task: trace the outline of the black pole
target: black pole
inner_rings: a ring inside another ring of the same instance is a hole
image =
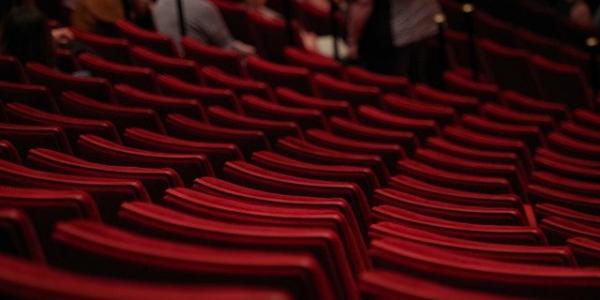
[[[286,28],[288,39],[288,41],[290,45],[294,45],[293,21],[292,14],[292,6],[291,1],[293,0],[284,0],[283,3],[283,7],[284,17],[286,21]]]
[[[590,77],[591,85],[593,89],[594,102],[598,95],[599,86],[597,54],[598,47],[598,39],[594,37],[590,37],[586,40],[586,44],[588,47],[590,57],[589,58],[589,73]]]
[[[181,37],[187,36],[186,35],[186,29],[184,16],[183,5],[182,0],[176,0],[179,25],[179,29]]]
[[[434,20],[438,27],[438,35],[439,53],[440,65],[441,73],[443,74],[447,68],[447,64],[446,49],[447,51],[445,32],[445,26],[446,18],[444,14],[439,13],[434,16]]]
[[[125,19],[129,21],[131,21],[132,14],[131,11],[132,11],[130,1],[128,0],[122,0],[122,3],[125,15]]]
[[[469,59],[471,67],[472,77],[474,81],[479,81],[479,68],[476,51],[475,37],[474,18],[474,8],[473,4],[465,3],[462,7],[464,18],[468,36]]]
[[[339,30],[336,16],[339,8],[337,2],[334,0],[330,0],[330,12],[329,16],[330,20],[330,24],[333,40],[333,51],[334,59],[340,61],[338,45],[337,41],[339,36]]]

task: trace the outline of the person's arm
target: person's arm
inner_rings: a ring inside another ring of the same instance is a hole
[[[362,35],[367,22],[372,12],[373,6],[373,0],[356,0],[350,4],[349,8],[348,17],[347,41],[348,47],[348,58],[357,58],[358,54],[358,44],[360,39]]]

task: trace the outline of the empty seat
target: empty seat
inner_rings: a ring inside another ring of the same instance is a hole
[[[220,174],[222,168],[226,161],[235,160],[244,160],[244,156],[240,150],[235,144],[229,143],[202,142],[191,140],[181,139],[153,132],[138,128],[130,128],[125,131],[123,136],[124,144],[130,146],[145,149],[165,152],[168,153],[200,153],[207,156],[216,173]]]
[[[276,192],[290,193],[297,195],[302,195],[322,197],[338,197],[346,199],[351,206],[364,232],[369,221],[368,203],[365,195],[359,186],[353,183],[326,181],[293,176],[282,173],[267,170],[245,162],[237,161],[226,163],[224,170],[225,176],[235,182],[253,187],[261,188]]]
[[[104,225],[78,221],[58,224],[54,234],[54,239],[64,250],[72,254],[69,258],[64,260],[60,266],[99,275],[109,275],[133,279],[144,279],[156,282],[216,284],[220,283],[249,284],[281,288],[293,293],[296,297],[304,299],[315,298],[334,299],[330,280],[326,277],[323,270],[311,255],[305,253],[293,254],[229,249],[205,246],[192,246],[145,237]],[[99,246],[95,247],[85,247],[91,243]],[[82,263],[89,262],[93,257],[94,263]]]
[[[233,50],[223,49],[205,44],[202,43],[197,40],[187,37],[181,38],[181,43],[184,53],[185,58],[195,61],[198,65],[205,66],[214,66],[228,73],[240,76],[244,75],[241,62],[241,55]]]
[[[377,178],[371,169],[364,167],[360,167],[340,165],[334,165],[330,166],[310,163],[299,161],[283,155],[268,151],[259,151],[252,154],[252,162],[261,167],[284,173],[302,177],[319,179],[333,181],[340,181],[342,180],[357,183],[367,195],[371,195],[380,185]]]
[[[202,154],[176,154],[145,150],[123,146],[93,135],[82,135],[77,144],[82,157],[88,160],[108,164],[115,164],[125,166],[130,166],[132,165],[150,167],[167,167],[175,169],[186,185],[191,185],[194,178],[202,176],[214,176],[214,172],[206,156]]]
[[[580,140],[590,143],[600,145],[600,135],[598,135],[598,130],[594,130],[594,129],[583,126],[571,121],[565,121],[560,124],[559,130],[565,134]]]
[[[106,79],[90,77],[78,77],[58,71],[46,66],[36,63],[28,63],[26,66],[26,72],[31,82],[37,84],[44,85],[52,92],[55,97],[59,97],[63,91],[74,91],[104,102],[112,102],[112,94],[110,86]]]
[[[582,223],[597,226],[600,224],[600,216],[595,215],[588,213],[582,212],[569,208],[560,205],[549,203],[539,203],[535,205],[535,213],[538,215],[540,219],[552,216],[556,216],[560,217],[564,219],[568,219],[576,221]]]
[[[97,54],[105,59],[115,62],[126,64],[130,63],[131,58],[130,57],[129,43],[126,39],[115,38],[99,35],[93,33],[80,31],[71,29],[76,40],[93,49]]]
[[[543,136],[543,132],[538,126],[530,125],[512,124],[500,122],[476,115],[466,114],[462,116],[461,122],[464,127],[483,133],[501,137],[518,139],[525,142],[528,146],[532,153],[536,147],[545,142]]]
[[[534,160],[535,165],[538,169],[543,170],[554,172],[561,175],[590,182],[600,183],[600,170],[585,166],[581,166],[573,165],[559,161],[554,160],[548,157],[536,156]]]
[[[514,31],[515,42],[516,46],[535,54],[542,55],[550,59],[558,59],[560,55],[560,51],[557,49],[559,46],[558,40],[543,36],[535,33],[524,28],[519,28]]]
[[[0,123],[0,138],[11,142],[18,152],[21,157],[25,157],[30,149],[39,147],[51,149],[69,154],[73,153],[70,143],[65,133],[60,127],[54,126],[22,125],[16,124]]]
[[[285,21],[280,18],[271,18],[259,13],[251,10],[247,12],[248,26],[251,38],[256,49],[257,54],[266,59],[273,61],[280,62],[284,62],[284,49],[288,43],[290,38],[286,29]]]
[[[21,159],[19,154],[13,144],[9,141],[0,139],[0,159],[1,159],[13,162],[19,164],[21,164]]]
[[[227,26],[231,33],[234,38],[246,43],[252,44],[253,42],[248,23],[247,9],[242,3],[238,3],[230,1],[214,0],[216,1],[212,1],[219,10]]]
[[[285,106],[251,95],[246,95],[241,97],[240,102],[244,111],[247,115],[268,120],[275,120],[296,122],[302,129],[315,128],[328,129],[329,125],[322,113],[316,109],[301,108]]]
[[[414,94],[416,98],[421,100],[425,102],[429,102],[437,104],[441,104],[453,107],[456,110],[460,112],[474,112],[479,104],[478,98],[470,96],[466,96],[462,94],[457,94],[441,91],[421,84],[417,84],[414,89]]]
[[[27,299],[36,298],[49,299],[53,297],[66,300],[100,299],[113,300],[125,299],[138,300],[213,299],[233,300],[252,299],[263,299],[284,300],[291,299],[291,295],[281,290],[273,288],[263,288],[256,286],[245,286],[233,284],[225,285],[180,285],[149,283],[103,278],[72,273],[62,270],[7,257],[3,255],[0,258],[0,282],[7,287],[2,289],[0,293],[2,297],[13,299]]]
[[[274,208],[299,208],[305,210],[310,210],[316,213],[329,212],[333,211],[338,212],[345,217],[337,219],[341,229],[339,233],[349,250],[350,255],[355,263],[352,267],[356,270],[361,270],[368,269],[370,265],[369,259],[366,254],[366,245],[364,244],[357,220],[350,204],[342,198],[300,196],[270,192],[250,188],[212,177],[204,177],[195,179],[193,189],[199,191],[212,195],[225,197],[229,199],[235,199],[242,200],[247,203],[265,205]],[[347,221],[347,226],[343,224]]]
[[[422,116],[415,115],[415,117],[407,117],[388,112],[389,109],[384,110],[370,105],[362,105],[357,109],[358,119],[361,121],[369,125],[388,129],[401,130],[412,132],[422,140],[423,140],[428,136],[439,133],[439,128],[437,122],[433,119],[420,117]]]
[[[409,80],[405,77],[380,74],[368,71],[368,70],[357,67],[351,67],[353,66],[344,68],[344,73],[349,81],[357,84],[374,86],[378,87],[382,91],[388,93],[394,93],[406,96],[410,96],[412,94],[411,87]]]
[[[116,211],[122,202],[127,201],[150,201],[147,193],[143,185],[138,180],[93,177],[85,176],[66,175],[59,173],[48,172],[35,170],[0,160],[0,184],[5,185],[51,189],[77,189],[86,191],[92,196],[98,208],[103,221],[114,224],[116,220]]]
[[[590,214],[597,214],[600,210],[600,197],[594,196],[588,196],[571,193],[551,187],[544,186],[537,184],[529,184],[528,189],[529,199],[535,203],[546,203],[555,204]]]
[[[567,113],[567,109],[566,105],[559,103],[550,102],[539,99],[529,97],[516,92],[510,91],[505,91],[500,94],[500,101],[505,104],[512,108],[526,112],[542,114],[551,115],[556,119],[562,119],[566,117]]]
[[[456,120],[456,113],[454,109],[448,105],[444,105],[429,103],[392,94],[386,94],[382,99],[382,108],[399,115],[412,118],[431,119],[436,120],[440,126],[450,123]]]
[[[169,134],[173,136],[182,138],[204,142],[219,142],[232,143],[238,146],[244,154],[246,158],[250,157],[252,152],[259,150],[271,149],[271,145],[265,134],[259,130],[235,129],[217,126],[197,121],[181,115],[171,114],[166,118],[166,124]]]
[[[172,187],[183,186],[183,182],[175,170],[168,168],[150,168],[108,165],[90,162],[72,156],[46,149],[32,149],[29,153],[27,160],[28,164],[39,169],[58,173],[97,177],[104,177],[134,179],[141,180],[153,201],[158,202],[161,200],[165,190]]]
[[[274,63],[257,57],[249,57],[246,62],[246,69],[250,77],[258,81],[267,82],[274,88],[279,87],[286,87],[305,94],[312,94],[313,90],[310,78],[310,74],[309,70],[305,68]]]
[[[58,108],[52,96],[47,88],[43,85],[39,85],[16,83],[0,81],[0,102],[6,104],[14,102],[22,103],[48,112],[58,112]]]
[[[593,112],[593,111],[581,108],[579,108],[574,110],[573,115],[574,119],[579,123],[592,128],[600,129],[600,114],[596,113]]]
[[[466,205],[451,203],[445,201],[435,200],[417,196],[412,194],[389,188],[381,188],[376,190],[371,202],[375,205],[389,205],[416,212],[420,214],[467,223],[482,224],[511,225],[521,225],[526,224],[522,214],[519,210],[512,208],[484,207],[480,207],[472,205]]]
[[[303,133],[297,123],[288,121],[278,121],[246,116],[218,106],[213,106],[208,109],[209,121],[213,124],[232,128],[262,130],[269,139],[271,143],[275,143],[279,138],[290,135],[292,136],[303,137]]]
[[[342,165],[365,166],[371,168],[375,173],[382,184],[387,182],[389,175],[389,171],[383,160],[380,156],[372,154],[362,154],[344,151],[339,151],[324,147],[293,137],[286,137],[278,140],[276,146],[277,150],[291,157],[308,162],[331,165]]]
[[[476,82],[466,78],[455,72],[449,71],[445,71],[443,77],[444,83],[445,83],[449,91],[458,94],[468,95],[477,98],[481,102],[496,101],[498,97],[499,89],[495,84],[486,83],[482,82]]]
[[[0,55],[0,81],[19,82],[23,83],[27,81],[23,68],[21,64],[17,58],[10,56]]]
[[[600,240],[600,230],[596,227],[581,223],[578,222],[571,219],[565,219],[556,216],[552,216],[543,219],[540,224],[540,227],[544,232],[550,242],[560,244],[565,243],[567,239],[577,237],[586,237],[597,241]]]
[[[471,147],[467,145],[462,145],[442,137],[431,137],[427,139],[426,146],[431,149],[446,153],[460,158],[474,160],[487,163],[506,163],[514,166],[519,170],[524,170],[523,164],[520,160],[518,155],[514,153],[505,151],[489,150],[484,150]]]
[[[224,88],[233,90],[238,96],[242,96],[244,94],[250,94],[267,99],[272,99],[272,92],[270,88],[266,83],[249,79],[246,79],[227,74],[224,72],[214,67],[203,67],[201,70],[202,77],[205,83],[209,86]]]
[[[507,179],[500,177],[485,175],[474,175],[453,171],[449,171],[435,167],[433,167],[421,162],[409,159],[398,160],[396,169],[398,173],[440,186],[443,186],[460,190],[464,190],[488,194],[512,193],[513,189]]]
[[[154,87],[154,72],[149,68],[126,65],[114,62],[112,62],[88,53],[84,53],[78,57],[78,61],[84,69],[90,71],[95,76],[106,79],[113,84],[127,84],[142,89],[148,89],[152,90]]]
[[[128,86],[126,85],[115,85],[115,97],[120,104],[141,107],[152,108],[164,119],[168,114],[175,113],[185,115],[200,120],[206,120],[205,110],[195,98],[184,98],[160,95]]]
[[[500,122],[517,124],[538,126],[545,132],[547,132],[555,127],[555,121],[551,115],[539,113],[527,112],[519,111],[503,105],[491,103],[486,103],[480,107],[480,113],[486,117]]]
[[[456,254],[426,246],[418,245],[410,242],[386,240],[373,242],[370,252],[377,266],[381,266],[389,269],[426,275],[430,278],[437,278],[448,283],[455,283],[481,289],[489,292],[494,291],[505,295],[537,297],[592,297],[598,292],[597,269],[583,269],[555,266],[535,266],[503,262],[499,262]]]
[[[202,245],[232,247],[239,249],[292,252],[297,251],[312,253],[323,267],[334,286],[338,295],[343,295],[349,299],[357,299],[357,289],[350,266],[348,254],[344,249],[340,238],[335,231],[323,228],[296,228],[288,226],[279,226],[275,228],[267,225],[239,224],[186,214],[156,205],[138,202],[130,205],[123,205],[119,214],[121,219],[125,222],[127,227],[137,232],[154,236],[160,238]]]
[[[573,154],[566,151],[559,152],[555,150],[550,149],[546,147],[541,147],[537,149],[537,155],[541,157],[546,157],[556,161],[566,163],[577,166],[588,167],[595,168],[600,167],[600,161],[582,158],[578,156],[573,156]],[[574,151],[575,155],[578,154]]]
[[[590,160],[600,160],[600,145],[593,143],[586,142],[569,136],[559,132],[554,132],[548,135],[548,148],[564,154],[573,156],[574,155],[578,158]]]
[[[305,132],[307,140],[318,145],[339,151],[347,151],[360,154],[365,154],[369,155],[373,154],[381,156],[383,160],[390,170],[395,170],[395,162],[399,159],[406,157],[406,152],[399,144],[387,143],[378,143],[352,139],[339,136],[322,130],[311,129]]]
[[[370,142],[393,143],[400,144],[407,153],[412,155],[419,144],[419,142],[414,132],[392,129],[387,129],[366,125],[366,124],[338,117],[331,117],[330,119],[331,129],[332,133],[349,138]]]
[[[479,45],[486,66],[493,80],[497,83],[500,88],[507,90],[513,90],[531,97],[539,97],[541,94],[536,82],[532,68],[529,61],[529,54],[525,50],[507,47],[489,40],[481,40]],[[520,76],[514,76],[514,74],[520,74]]]
[[[600,195],[600,187],[599,185],[589,181],[580,180],[569,177],[564,175],[560,175],[554,172],[540,171],[536,171],[531,174],[530,182],[566,191],[567,192],[591,196]]]
[[[343,99],[348,101],[354,105],[365,104],[375,105],[379,103],[381,93],[379,89],[373,86],[361,85],[344,81],[324,74],[318,74],[313,77],[313,83],[315,87],[315,94],[321,97],[333,99]]]
[[[43,250],[42,261],[44,256],[48,262],[52,264],[60,256],[53,244],[51,238],[52,232],[54,227],[58,222],[75,219],[86,219],[91,221],[100,222],[101,219],[95,203],[88,193],[80,190],[67,190],[11,187],[7,186],[0,186],[0,207],[5,208],[17,208],[23,211],[31,221],[32,226],[31,233],[34,239],[38,240]]]
[[[347,101],[341,100],[329,99],[318,97],[308,96],[287,88],[278,88],[274,91],[279,103],[296,107],[317,109],[327,116],[341,116],[351,118],[355,118],[355,115],[351,105]]]
[[[470,256],[502,261],[526,264],[566,266],[576,266],[577,263],[573,254],[568,247],[560,246],[519,245],[476,241],[458,238],[442,234],[432,232],[410,226],[406,226],[385,221],[373,224],[370,229],[370,236],[373,240],[385,238],[390,238],[408,241],[441,249]]]
[[[8,255],[22,259],[32,261],[41,264],[45,264],[45,257],[42,249],[36,235],[34,227],[27,215],[20,210],[13,208],[0,208],[0,237],[2,240],[2,244],[0,244],[0,252],[4,255]]]
[[[159,89],[164,95],[178,97],[193,98],[197,99],[200,103],[206,107],[213,105],[218,105],[226,107],[233,110],[240,111],[238,100],[234,92],[231,90],[219,88],[200,86],[196,84],[191,84],[169,75],[161,75],[157,77],[157,85]]]
[[[574,253],[577,258],[578,263],[583,266],[600,266],[600,243],[596,240],[591,239],[583,237],[576,237],[566,240],[569,247]]]
[[[136,25],[125,20],[118,20],[115,24],[120,34],[130,42],[135,45],[146,47],[162,54],[174,57],[178,56],[177,50],[171,39],[171,38],[153,31],[146,30],[137,26]]]
[[[48,126],[58,126],[62,128],[69,138],[72,144],[77,141],[80,134],[97,134],[118,143],[121,141],[118,133],[115,127],[110,121],[82,118],[70,117],[46,112],[35,109],[22,104],[12,103],[6,107],[7,116],[12,122],[30,124],[36,124]]]
[[[193,61],[164,55],[142,47],[133,47],[131,51],[132,53],[132,61],[136,64],[140,66],[148,67],[160,74],[166,74],[171,75],[185,81],[192,83],[200,83],[200,78],[198,72],[198,65]]]
[[[515,29],[512,24],[505,21],[497,18],[479,9],[475,14],[475,22],[477,22],[477,33],[481,36],[495,41],[502,44],[512,46],[514,43],[514,38],[513,33]]]
[[[161,133],[165,132],[164,126],[156,112],[148,108],[134,107],[104,103],[78,94],[74,92],[64,92],[60,100],[60,105],[62,112],[68,115],[86,118],[100,118],[111,121],[121,133],[128,127],[139,127]]]
[[[400,226],[408,226],[436,233],[453,237],[471,240],[496,243],[524,245],[546,245],[546,239],[538,227],[521,226],[485,225],[468,223],[457,221],[452,221],[420,214],[397,207],[384,205],[373,207],[372,211],[374,220],[379,221],[389,221],[395,223]]]
[[[325,57],[315,53],[310,53],[297,48],[292,47],[288,47],[284,49],[284,53],[286,62],[292,65],[306,68],[310,70],[315,73],[323,73],[332,76],[337,77],[341,77],[343,69],[341,64],[331,58]]]
[[[386,270],[377,270],[363,273],[360,280],[360,288],[362,295],[371,299],[403,299],[412,298],[435,299],[447,298],[460,299],[505,299],[502,295],[491,292],[479,291],[466,288],[462,288],[458,285],[449,285],[443,282],[438,282],[424,278],[403,273]]]
[[[426,198],[459,204],[470,205],[485,207],[511,207],[521,209],[522,205],[520,198],[513,194],[485,194],[459,190],[457,189],[442,187],[419,180],[403,175],[395,175],[390,180],[390,187],[402,191]]]
[[[531,60],[531,64],[542,96],[545,100],[564,104],[571,108],[581,107],[594,108],[595,105],[592,93],[581,70],[574,66],[552,62],[540,56],[534,56]]]

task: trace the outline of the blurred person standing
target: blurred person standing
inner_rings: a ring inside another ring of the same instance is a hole
[[[438,33],[438,28],[433,19],[436,13],[441,13],[441,8],[437,0],[356,0],[350,3],[348,21],[348,34],[347,41],[349,48],[349,58],[356,59],[368,69],[379,73],[409,76],[414,81],[424,81],[427,77],[428,49],[428,42]]]

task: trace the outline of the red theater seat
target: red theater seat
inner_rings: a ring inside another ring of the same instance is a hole
[[[287,47],[284,49],[285,61],[291,65],[307,68],[308,69],[315,73],[322,73],[330,75],[330,76],[339,77],[342,75],[343,70],[341,65],[336,61],[330,58],[325,57],[314,53],[310,53],[297,48],[291,47]]]
[[[55,97],[59,97],[62,92],[67,91],[74,91],[104,102],[113,102],[112,97],[112,92],[109,84],[107,80],[102,78],[86,77],[78,77],[64,73],[46,66],[36,63],[28,63],[26,66],[26,71],[29,78],[32,83],[46,86],[52,93]]]
[[[274,63],[254,56],[246,59],[246,69],[249,76],[255,80],[269,83],[273,88],[280,87],[285,87],[308,95],[312,94],[313,90],[309,70],[305,68]]]
[[[582,237],[576,237],[567,240],[567,244],[572,250],[577,258],[578,263],[583,266],[600,266],[600,242],[588,238]]]
[[[129,299],[134,300],[164,300],[187,299],[194,300],[211,299],[234,300],[251,299],[255,300],[262,299],[285,300],[292,299],[290,295],[281,290],[272,288],[250,287],[232,284],[226,285],[197,285],[145,283],[96,277],[68,272],[55,268],[27,262],[2,255],[0,259],[0,281],[2,285],[10,288],[3,288],[0,292],[1,297],[20,299],[28,299],[32,298],[49,299],[53,297],[65,300],[75,300],[99,298],[109,300]],[[48,280],[39,280],[43,278]]]
[[[145,149],[165,152],[168,153],[189,153],[187,154],[200,153],[206,155],[210,161],[215,171],[218,175],[225,162],[232,160],[244,160],[244,156],[240,150],[235,144],[229,143],[225,143],[203,142],[191,140],[181,139],[153,132],[138,128],[130,128],[125,131],[123,136],[124,144],[130,146]]]
[[[416,212],[420,214],[467,223],[482,224],[511,225],[522,225],[526,223],[520,211],[513,208],[481,207],[470,205],[464,205],[451,203],[444,201],[428,199],[390,188],[381,188],[376,190],[371,202],[377,205],[388,205]]]
[[[107,36],[99,35],[93,33],[80,31],[71,29],[76,40],[90,47],[100,56],[108,60],[119,63],[128,64],[131,62],[130,51],[130,45],[128,41],[124,39],[108,37]]]
[[[29,149],[39,147],[51,149],[69,154],[73,153],[70,143],[65,133],[60,127],[50,126],[24,125],[0,123],[0,138],[10,141],[18,151],[21,157],[25,157]]]
[[[178,52],[170,37],[152,31],[146,30],[137,26],[136,25],[125,20],[118,20],[115,24],[121,35],[131,43],[138,46],[146,47],[164,55],[175,57],[178,57]]]
[[[407,131],[380,128],[367,125],[351,120],[339,117],[331,117],[330,119],[331,129],[332,133],[349,138],[366,141],[386,143],[399,143],[405,150],[409,154],[413,154],[419,142],[414,133]]]
[[[455,72],[445,71],[443,77],[444,81],[450,91],[457,94],[462,94],[472,96],[477,98],[481,102],[496,101],[498,97],[499,89],[496,85],[488,83],[476,82],[463,77]]]
[[[414,94],[416,98],[421,100],[427,103],[430,102],[436,104],[440,104],[450,106],[456,110],[460,112],[474,112],[479,104],[479,101],[475,97],[458,94],[450,93],[442,91],[420,84],[417,84],[414,89]]]
[[[482,242],[463,239],[452,237],[416,228],[383,221],[373,224],[370,229],[370,237],[374,240],[384,238],[392,238],[416,243],[470,256],[502,261],[526,264],[568,266],[576,266],[577,263],[573,254],[568,247],[562,246],[517,245]]]
[[[185,37],[181,39],[181,44],[183,48],[185,58],[195,61],[198,65],[205,66],[214,66],[228,73],[240,76],[244,75],[241,62],[242,58],[238,53],[232,50],[223,49],[205,44],[189,37]]]
[[[53,189],[77,189],[86,191],[92,196],[98,208],[103,221],[113,224],[116,220],[116,210],[123,201],[150,201],[147,193],[143,185],[138,180],[93,177],[70,175],[35,170],[0,160],[0,184],[14,186]]]
[[[399,226],[409,226],[443,235],[447,235],[452,237],[485,242],[508,244],[527,245],[546,245],[546,240],[540,229],[534,227],[522,226],[485,225],[468,223],[457,221],[451,221],[440,218],[422,215],[417,213],[396,207],[385,205],[373,207],[373,218],[377,221],[387,221],[395,223]]]
[[[388,112],[385,110],[369,105],[362,105],[357,109],[358,119],[366,124],[382,128],[397,130],[402,130],[412,132],[422,140],[423,140],[428,136],[437,134],[439,131],[438,123],[432,118],[423,118],[415,114],[415,117],[407,117]]]
[[[287,88],[277,88],[275,92],[278,102],[287,105],[296,107],[316,109],[320,110],[325,116],[341,116],[354,119],[355,115],[351,105],[347,101],[341,100],[329,99],[318,97],[308,96]]]
[[[28,164],[38,169],[57,173],[96,177],[124,178],[125,179],[140,180],[148,192],[153,201],[158,202],[162,197],[166,189],[173,187],[183,186],[183,182],[175,170],[168,168],[147,168],[139,167],[119,166],[95,163],[77,158],[73,156],[46,149],[32,149],[27,157]]]
[[[539,99],[529,97],[513,91],[505,91],[500,94],[500,101],[513,109],[525,112],[540,114],[551,115],[555,120],[564,119],[568,113],[566,105],[559,103],[550,102]],[[541,124],[547,122],[546,120],[540,123]]]
[[[132,60],[135,64],[153,69],[155,71],[160,74],[167,74],[173,76],[190,83],[200,83],[200,78],[197,64],[194,61],[165,55],[155,52],[153,48],[148,49],[141,47],[133,47],[131,51],[132,53]]]
[[[537,297],[589,297],[598,293],[597,270],[593,269],[583,269],[555,266],[537,266],[493,261],[484,259],[474,258],[408,242],[395,240],[373,241],[370,252],[377,266],[381,266],[388,269],[427,275],[431,278],[437,278],[448,283],[456,283],[490,292],[494,291],[505,295]]]
[[[240,102],[246,114],[254,117],[275,120],[296,122],[303,129],[313,128],[328,129],[328,125],[327,121],[321,112],[316,109],[300,108],[285,106],[251,95],[246,95],[241,97]]]
[[[1,159],[13,162],[19,164],[21,164],[21,159],[19,154],[17,150],[11,142],[7,140],[4,140],[0,139],[0,159]]]
[[[6,81],[18,83],[23,83],[28,82],[24,71],[20,61],[14,57],[10,56],[0,55],[0,81]]]
[[[168,114],[175,113],[180,114],[200,120],[206,120],[205,108],[194,98],[184,98],[168,96],[164,96],[135,88],[125,85],[115,85],[115,97],[120,104],[154,109],[161,117],[163,120]]]
[[[157,85],[162,93],[167,96],[190,98],[194,98],[199,101],[203,106],[207,107],[213,105],[218,105],[226,107],[233,110],[240,111],[238,100],[235,94],[232,90],[200,86],[196,84],[191,84],[168,75],[159,75],[157,78]]]
[[[192,246],[146,237],[103,225],[86,222],[70,222],[58,224],[54,234],[54,240],[72,255],[62,262],[62,266],[75,270],[84,270],[89,273],[111,275],[131,279],[143,279],[156,282],[222,284],[253,284],[284,289],[294,293],[296,297],[304,299],[314,298],[333,299],[334,295],[330,282],[316,260],[308,253],[292,254],[251,250],[240,250],[203,246]],[[84,263],[93,259],[94,263]],[[89,244],[98,245],[90,248]]]
[[[407,77],[386,75],[376,73],[357,67],[345,67],[344,73],[349,81],[357,84],[374,86],[378,87],[382,91],[388,93],[394,93],[406,96],[412,96],[412,87]]]
[[[600,229],[586,224],[580,223],[571,219],[564,219],[560,217],[552,216],[541,220],[540,227],[551,242],[559,244],[565,243],[570,238],[579,237],[583,237],[598,241],[600,240]]]
[[[288,121],[278,121],[252,117],[240,114],[218,106],[211,106],[208,110],[209,121],[213,124],[226,127],[241,129],[259,130],[264,132],[269,139],[271,143],[275,143],[280,138],[286,136],[294,136],[302,138],[303,134],[297,123]]]
[[[127,127],[139,127],[158,132],[164,133],[165,129],[160,119],[154,110],[148,108],[134,107],[104,103],[78,94],[74,92],[64,92],[60,100],[61,111],[67,115],[75,116],[83,118],[99,118],[111,121],[115,125],[119,132],[123,132]]]
[[[319,146],[315,144],[293,137],[286,137],[278,140],[276,149],[280,152],[297,159],[309,162],[331,165],[340,165],[365,166],[370,168],[377,174],[379,181],[384,185],[387,181],[389,176],[389,172],[385,163],[380,156],[371,154],[360,154],[351,152],[334,150],[329,148]]]
[[[22,104],[13,103],[6,106],[6,110],[7,116],[12,122],[30,124],[35,124],[47,126],[56,126],[62,128],[72,144],[76,142],[80,134],[96,134],[117,143],[121,142],[117,129],[110,121],[82,118],[70,117],[46,112],[26,106]]]
[[[386,110],[395,114],[401,115],[406,117],[436,120],[441,126],[452,122],[456,120],[456,112],[452,107],[445,105],[427,103],[423,101],[404,97],[392,94],[386,94],[382,99],[382,103],[381,107]]]
[[[555,216],[576,221],[580,223],[596,226],[600,225],[600,217],[595,215],[578,211],[559,205],[548,203],[539,203],[535,205],[535,211],[539,218],[544,218],[552,216]]]
[[[58,108],[52,96],[47,88],[43,85],[24,84],[0,81],[0,102],[6,104],[14,102],[20,103],[46,111],[55,113],[58,112]]]
[[[34,227],[27,215],[23,211],[13,208],[0,208],[0,236],[2,239],[2,243],[0,246],[0,252],[4,255],[8,255],[40,264],[45,264],[45,257],[42,249],[36,235]]]
[[[360,85],[348,82],[323,74],[318,74],[313,77],[313,83],[315,87],[315,94],[321,97],[333,99],[342,99],[348,101],[354,105],[365,104],[376,105],[379,103],[381,94],[380,89],[376,87],[364,85]]]
[[[138,202],[122,206],[118,216],[126,223],[127,228],[143,234],[147,234],[160,238],[202,245],[229,247],[240,249],[291,252],[296,251],[312,253],[323,267],[331,281],[338,295],[343,295],[348,299],[357,299],[357,289],[350,266],[348,255],[344,249],[340,238],[335,231],[323,228],[297,228],[286,226],[273,227],[265,225],[239,224],[186,214],[156,205]]]
[[[244,154],[246,158],[250,157],[252,152],[259,150],[271,149],[271,145],[265,134],[261,131],[257,130],[239,129],[234,129],[212,125],[200,122],[181,115],[171,114],[166,118],[166,124],[169,134],[176,137],[205,142],[222,142],[236,144]]]
[[[94,135],[82,135],[77,143],[79,151],[82,157],[88,160],[108,164],[115,164],[125,166],[130,166],[134,165],[155,168],[173,168],[181,177],[186,185],[190,185],[194,178],[202,176],[214,176],[214,172],[206,156],[202,154],[176,154],[138,149],[120,145]]]
[[[78,57],[78,61],[84,69],[91,72],[95,76],[107,79],[113,84],[127,84],[141,89],[152,90],[154,89],[155,80],[154,79],[155,75],[151,68],[132,66],[109,61],[88,53],[84,53]]]
[[[272,91],[268,84],[264,83],[264,82],[247,79],[228,74],[214,67],[203,67],[201,70],[203,81],[209,86],[230,89],[232,90],[240,97],[245,94],[250,94],[267,99],[272,99]]]

